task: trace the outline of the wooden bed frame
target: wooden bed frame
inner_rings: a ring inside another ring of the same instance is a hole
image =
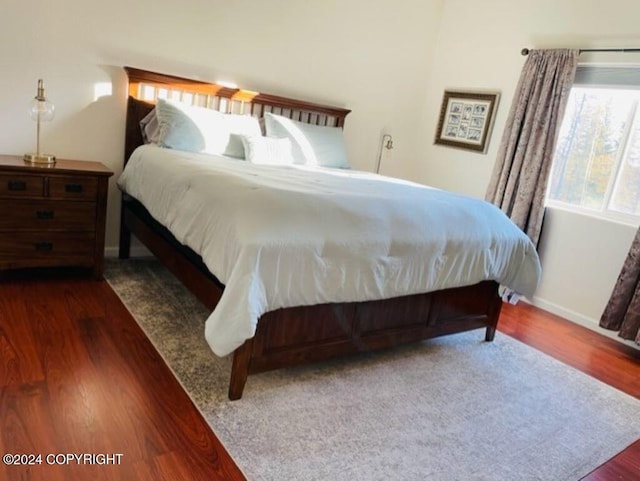
[[[248,374],[331,358],[357,352],[379,349],[433,337],[486,327],[485,341],[493,340],[502,302],[498,295],[498,285],[490,280],[471,286],[375,301],[326,304],[286,308],[268,312],[260,318],[255,335],[234,352],[229,389],[229,399],[239,399],[242,395]],[[342,126],[349,110],[318,105],[265,94],[229,88],[214,84],[125,67],[129,81],[129,94],[126,125],[125,163],[135,148],[143,143],[139,122],[151,110],[158,96],[175,97],[225,112],[242,113],[262,117],[265,112],[271,112],[305,122],[323,125]],[[120,258],[129,258],[132,233],[189,289],[212,311],[223,293],[224,286],[205,267],[200,256],[176,241],[169,231],[153,219],[146,209],[134,198],[123,193],[119,253]]]

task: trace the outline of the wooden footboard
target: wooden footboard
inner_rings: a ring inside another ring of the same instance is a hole
[[[485,341],[493,340],[501,306],[495,282],[488,281],[471,286],[382,300],[356,303],[324,304],[281,309],[267,313],[260,318],[255,336],[235,352],[229,392],[229,399],[240,399],[248,375],[288,366],[308,363],[356,353],[377,350],[434,337],[486,327]]]

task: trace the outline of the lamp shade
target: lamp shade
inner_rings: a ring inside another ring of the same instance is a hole
[[[29,112],[32,119],[36,121],[49,121],[53,119],[55,114],[55,106],[50,102],[43,98],[43,100],[39,100],[36,96],[31,102]]]

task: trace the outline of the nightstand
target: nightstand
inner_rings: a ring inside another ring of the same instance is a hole
[[[28,164],[19,156],[0,155],[0,270],[40,267],[87,267],[95,278],[101,278],[104,264],[104,244],[108,180],[114,173],[98,162],[58,159],[54,165]]]

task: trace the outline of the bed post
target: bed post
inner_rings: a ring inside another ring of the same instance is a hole
[[[121,204],[120,221],[119,246],[119,255],[118,255],[120,259],[128,259],[130,256],[131,232],[126,225],[125,218],[125,195],[123,194],[121,198],[122,206]]]
[[[138,82],[133,80],[128,74],[128,88],[130,96],[127,98],[127,109],[125,131],[124,167],[126,165],[129,158],[137,146],[145,144],[140,127],[140,120],[153,109],[153,105],[136,99],[131,94],[138,90]],[[119,251],[119,259],[128,259],[130,256],[131,232],[127,226],[125,220],[125,216],[127,195],[123,193],[121,197],[120,222]]]
[[[491,342],[494,340],[496,331],[496,325],[489,325],[491,326],[487,326],[485,334],[485,341],[487,342]]]
[[[497,326],[498,323],[502,305],[502,301],[501,297],[497,293],[497,283],[496,285],[496,294],[493,300],[493,305],[489,314],[489,321],[486,328],[485,337],[485,342],[490,342],[494,340]]]
[[[249,368],[253,344],[253,339],[248,339],[243,344],[234,351],[228,395],[230,400],[239,400],[242,396],[249,372]]]

